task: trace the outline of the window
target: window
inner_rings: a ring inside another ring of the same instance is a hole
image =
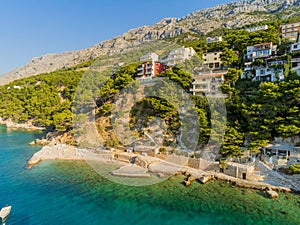
[[[214,58],[214,60],[217,60],[217,58]]]
[[[217,53],[214,53],[214,55],[217,55]]]

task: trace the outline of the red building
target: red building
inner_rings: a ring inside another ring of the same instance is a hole
[[[162,73],[166,71],[167,70],[167,66],[159,62],[155,62],[149,61],[151,62],[144,62],[138,69],[137,74],[137,78],[140,79],[150,79],[157,75]]]

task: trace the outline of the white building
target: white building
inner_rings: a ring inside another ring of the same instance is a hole
[[[153,62],[158,61],[159,56],[155,53],[148,53],[148,54],[141,56],[140,59],[141,62],[151,61]]]
[[[298,43],[292,44],[291,48],[291,52],[300,51],[300,42],[296,42]]]
[[[292,70],[295,71],[296,71],[297,75],[299,75],[300,77],[300,55],[298,54],[294,54],[296,55],[293,55],[291,60],[292,66]],[[295,43],[291,45],[291,51],[292,53],[299,52],[300,52],[300,33],[298,33],[298,37],[296,43]]]
[[[167,56],[162,57],[161,62],[162,63],[168,66],[175,66],[176,64],[184,62],[187,59],[189,59],[196,54],[195,50],[191,47],[186,48],[182,47],[183,48],[180,48],[173,50],[166,55]]]
[[[280,25],[281,31],[281,38],[284,39],[288,39],[292,41],[296,41],[298,36],[298,34],[300,31],[300,21],[294,23],[284,24]]]
[[[218,36],[213,38],[211,37],[207,37],[206,40],[206,44],[208,44],[218,42],[222,42],[222,40],[223,40],[221,36]]]
[[[291,45],[291,52],[293,52],[300,51],[300,32],[298,35],[297,42]]]
[[[137,79],[144,80],[152,79],[156,75],[166,71],[167,67],[163,64],[159,62],[158,61],[159,56],[157,54],[153,53],[149,53],[139,58],[142,63],[137,69]]]
[[[117,71],[118,69],[124,65],[126,64],[123,62],[118,62],[120,63],[115,63],[113,67],[112,74],[113,76]],[[36,85],[38,85],[37,83]]]
[[[255,70],[255,76],[253,79],[253,80],[260,81],[268,81],[273,82],[277,80],[281,80],[284,79],[284,68],[283,66],[279,67],[276,69],[272,67],[272,68],[268,67],[264,67],[258,68]]]
[[[258,58],[266,58],[272,55],[276,55],[277,53],[277,45],[273,45],[273,43],[271,42],[267,43],[257,44],[256,45],[250,46],[247,47],[247,52],[245,56],[246,59],[253,60],[253,61]]]
[[[252,62],[245,62],[244,64],[244,68],[242,73],[241,78],[250,78],[254,76],[254,68],[252,66]]]
[[[246,29],[247,32],[253,32],[263,30],[267,30],[268,29],[268,25],[262,25],[264,26],[260,26],[252,28]]]
[[[194,94],[192,95],[197,95],[201,96],[205,94],[206,96],[217,97],[225,97],[224,93],[223,95],[220,89],[220,85],[225,82],[224,75],[229,71],[219,71],[214,73],[210,71],[211,72],[201,73],[193,77],[193,84],[192,82],[193,87],[189,90]]]
[[[296,71],[297,75],[299,75],[300,77],[300,56],[296,56],[291,59],[292,65],[292,70],[295,71]]]
[[[277,80],[281,80],[284,79],[284,64],[287,63],[286,59],[279,58],[275,58],[275,59],[268,60],[267,59],[263,65],[256,66],[252,66],[252,62],[245,62],[243,72],[241,76],[241,78],[250,78],[254,81],[268,81],[273,82]]]
[[[202,56],[204,63],[203,64],[205,69],[220,69],[222,64],[221,57],[222,52],[211,52],[207,53],[204,53]]]

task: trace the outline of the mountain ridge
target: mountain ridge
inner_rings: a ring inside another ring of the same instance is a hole
[[[47,54],[39,57],[35,57],[27,64],[10,72],[0,76],[0,86],[15,80],[47,72],[51,72],[60,69],[71,67],[102,55],[109,55],[126,51],[127,49],[131,49],[147,41],[151,41],[156,40],[175,37],[181,34],[189,32],[204,35],[217,28],[240,28],[255,23],[270,19],[275,18],[276,13],[286,12],[287,17],[294,15],[300,15],[299,8],[300,4],[300,0],[245,0],[224,4],[218,5],[214,7],[195,11],[181,18],[165,18],[152,25],[134,28],[109,40],[103,41],[91,47],[80,50],[64,52],[57,54]]]

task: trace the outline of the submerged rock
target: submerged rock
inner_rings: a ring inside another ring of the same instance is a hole
[[[157,176],[160,178],[165,178],[166,176],[166,175],[162,173],[158,173]]]
[[[192,182],[196,180],[196,177],[191,176],[190,175],[186,181],[184,181],[185,186],[190,186]]]

